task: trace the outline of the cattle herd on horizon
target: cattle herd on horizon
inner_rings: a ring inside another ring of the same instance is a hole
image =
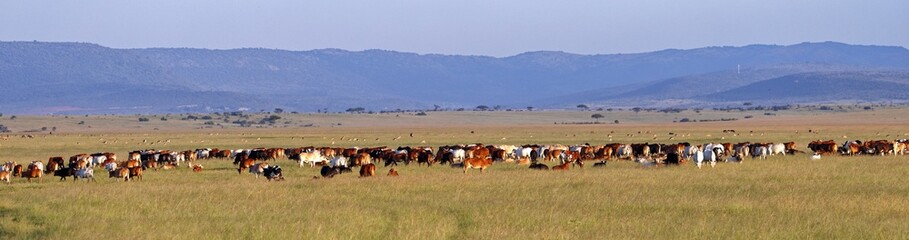
[[[676,144],[636,143],[631,144],[615,143],[600,145],[581,144],[577,145],[490,145],[478,144],[441,146],[434,148],[426,146],[380,147],[357,148],[319,147],[234,149],[214,149],[208,148],[182,151],[160,150],[138,150],[129,152],[126,160],[118,161],[116,153],[108,152],[72,155],[67,161],[62,157],[50,157],[47,162],[33,161],[24,166],[15,162],[6,162],[0,166],[0,180],[9,183],[13,177],[25,178],[28,182],[46,175],[67,179],[95,181],[94,169],[101,166],[108,174],[109,178],[127,181],[141,179],[145,170],[175,169],[182,165],[195,172],[201,172],[204,168],[196,160],[209,159],[230,159],[237,168],[237,174],[250,173],[256,177],[263,176],[268,180],[284,180],[283,169],[274,163],[281,158],[295,161],[299,167],[320,167],[321,178],[328,178],[360,168],[360,177],[376,176],[377,164],[389,167],[387,176],[397,176],[398,172],[394,167],[401,164],[408,165],[414,163],[421,166],[446,165],[461,169],[466,173],[471,169],[478,169],[482,172],[496,162],[503,162],[529,165],[529,169],[544,170],[567,170],[573,166],[583,168],[586,162],[594,162],[593,167],[605,166],[609,160],[627,160],[637,162],[644,166],[658,166],[679,165],[691,162],[699,168],[705,165],[715,166],[719,162],[741,162],[747,159],[764,159],[770,156],[805,153],[796,149],[795,142],[777,143],[709,143],[696,145],[685,142]],[[821,155],[837,154],[850,156],[859,155],[902,155],[909,151],[909,139],[894,140],[849,141],[839,144],[832,140],[810,142],[807,146],[814,154],[811,159],[819,159]],[[551,167],[544,162],[555,163]]]

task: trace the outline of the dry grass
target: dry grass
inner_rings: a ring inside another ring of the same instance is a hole
[[[0,239],[57,238],[230,239],[243,238],[342,239],[535,238],[553,239],[678,238],[746,239],[813,238],[898,238],[909,235],[909,188],[904,183],[909,172],[905,156],[871,157],[829,157],[811,162],[806,154],[731,164],[720,164],[714,169],[698,169],[691,166],[643,169],[630,162],[613,162],[604,168],[571,169],[567,172],[540,172],[509,164],[496,164],[484,175],[475,170],[466,175],[445,166],[423,167],[399,166],[400,178],[385,177],[388,168],[378,167],[379,177],[361,179],[350,173],[328,180],[314,180],[316,169],[296,167],[292,161],[279,160],[289,180],[269,183],[246,174],[238,176],[229,161],[203,161],[205,172],[195,174],[184,168],[146,173],[145,180],[126,183],[113,181],[100,173],[97,183],[62,181],[46,177],[42,183],[26,183],[21,179],[0,188]],[[182,150],[200,147],[234,148],[312,146],[440,145],[458,143],[536,143],[677,142],[798,141],[801,147],[813,139],[894,139],[906,133],[906,108],[870,112],[823,114],[785,111],[778,116],[719,123],[670,123],[681,115],[617,113],[622,125],[552,125],[554,121],[589,121],[590,112],[490,113],[431,113],[428,117],[383,115],[291,116],[293,122],[313,121],[319,127],[255,129],[197,129],[202,123],[175,121],[153,122],[159,130],[128,127],[134,117],[98,117],[107,123],[104,128],[95,123],[90,130],[68,125],[72,118],[21,115],[17,120],[0,122],[19,130],[55,123],[60,129],[55,135],[36,134],[33,139],[11,135],[0,143],[0,161],[46,160],[51,155],[67,156],[83,152],[114,151],[122,155],[128,150],[149,148]],[[740,134],[722,134],[721,129],[736,129]],[[668,131],[683,135],[669,140]],[[326,125],[342,121],[341,127]],[[719,117],[726,113],[706,112]]]

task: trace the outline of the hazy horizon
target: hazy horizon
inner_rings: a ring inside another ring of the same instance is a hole
[[[903,15],[909,8],[909,2],[897,1],[854,2],[805,0],[801,1],[749,1],[745,2],[701,1],[694,3],[643,1],[628,3],[605,3],[594,1],[563,2],[511,1],[461,1],[439,2],[403,1],[374,2],[370,1],[310,1],[306,2],[280,1],[267,2],[179,1],[131,2],[107,1],[47,2],[13,1],[0,2],[0,41],[85,42],[115,48],[194,48],[217,49],[260,48],[300,51],[331,48],[358,51],[376,49],[425,54],[508,56],[535,51],[560,51],[579,54],[639,53],[669,49],[688,49],[713,46],[743,46],[755,44],[790,45],[806,42],[840,42],[850,44],[907,47],[909,43],[908,18]]]

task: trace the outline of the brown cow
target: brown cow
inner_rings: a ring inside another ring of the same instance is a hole
[[[375,164],[370,163],[362,166],[361,167],[359,174],[360,172],[360,177],[370,177],[375,176],[376,171],[376,167]]]
[[[473,157],[475,158],[469,158],[465,159],[463,163],[464,165],[464,170],[463,170],[465,174],[467,173],[468,169],[473,168],[479,168],[482,174],[482,172],[484,172],[486,168],[490,166],[492,164],[492,160],[490,159],[483,158],[479,158]]]
[[[64,163],[64,161],[63,157],[50,157],[47,164],[46,165],[45,173],[48,174],[52,173],[57,170],[61,169]]]
[[[193,165],[192,167],[192,171],[197,173],[202,172],[203,168],[203,166],[201,165]]]
[[[12,176],[15,177],[22,177],[23,167],[21,164],[15,164],[12,168]]]
[[[244,159],[239,163],[238,168],[238,174],[242,174],[242,171],[247,169],[254,165],[255,164],[255,160],[251,159]]]
[[[28,182],[31,182],[31,179],[36,178],[38,178],[39,182],[43,179],[40,178],[43,176],[43,164],[40,162],[35,161],[37,162],[32,162],[28,167],[26,171],[22,173],[22,177],[27,178]]]
[[[143,169],[140,167],[132,167],[134,168],[129,168],[129,178],[134,178],[138,177],[139,180],[143,179],[142,178],[143,173]]]
[[[121,178],[125,181],[129,181],[130,174],[129,173],[129,169],[120,167],[116,169],[109,172],[109,178],[117,178],[118,182]]]
[[[565,171],[569,169],[572,163],[572,161],[567,161],[559,165],[557,165],[552,167],[552,170],[560,170]]]
[[[10,181],[11,175],[10,177],[11,173],[8,171],[0,171],[0,181],[6,181],[8,185],[9,184],[11,183]]]
[[[398,172],[393,168],[391,168],[388,173],[387,176],[393,176],[391,177],[398,176],[399,176]]]

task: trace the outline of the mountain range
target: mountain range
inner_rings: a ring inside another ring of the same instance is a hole
[[[221,50],[178,48],[119,49],[86,43],[26,42],[0,42],[0,112],[43,114],[188,112],[285,109],[289,111],[341,111],[355,106],[375,111],[398,109],[471,108],[482,105],[516,108],[572,108],[576,105],[627,107],[663,107],[722,106],[747,102],[755,104],[774,104],[909,101],[909,64],[909,50],[903,47],[853,45],[833,42],[805,43],[785,46],[771,45],[751,45],[739,47],[711,47],[683,50],[672,49],[646,53],[585,55],[551,51],[530,52],[508,57],[419,54],[381,50],[350,51],[335,49],[292,51],[269,49],[241,49]]]

